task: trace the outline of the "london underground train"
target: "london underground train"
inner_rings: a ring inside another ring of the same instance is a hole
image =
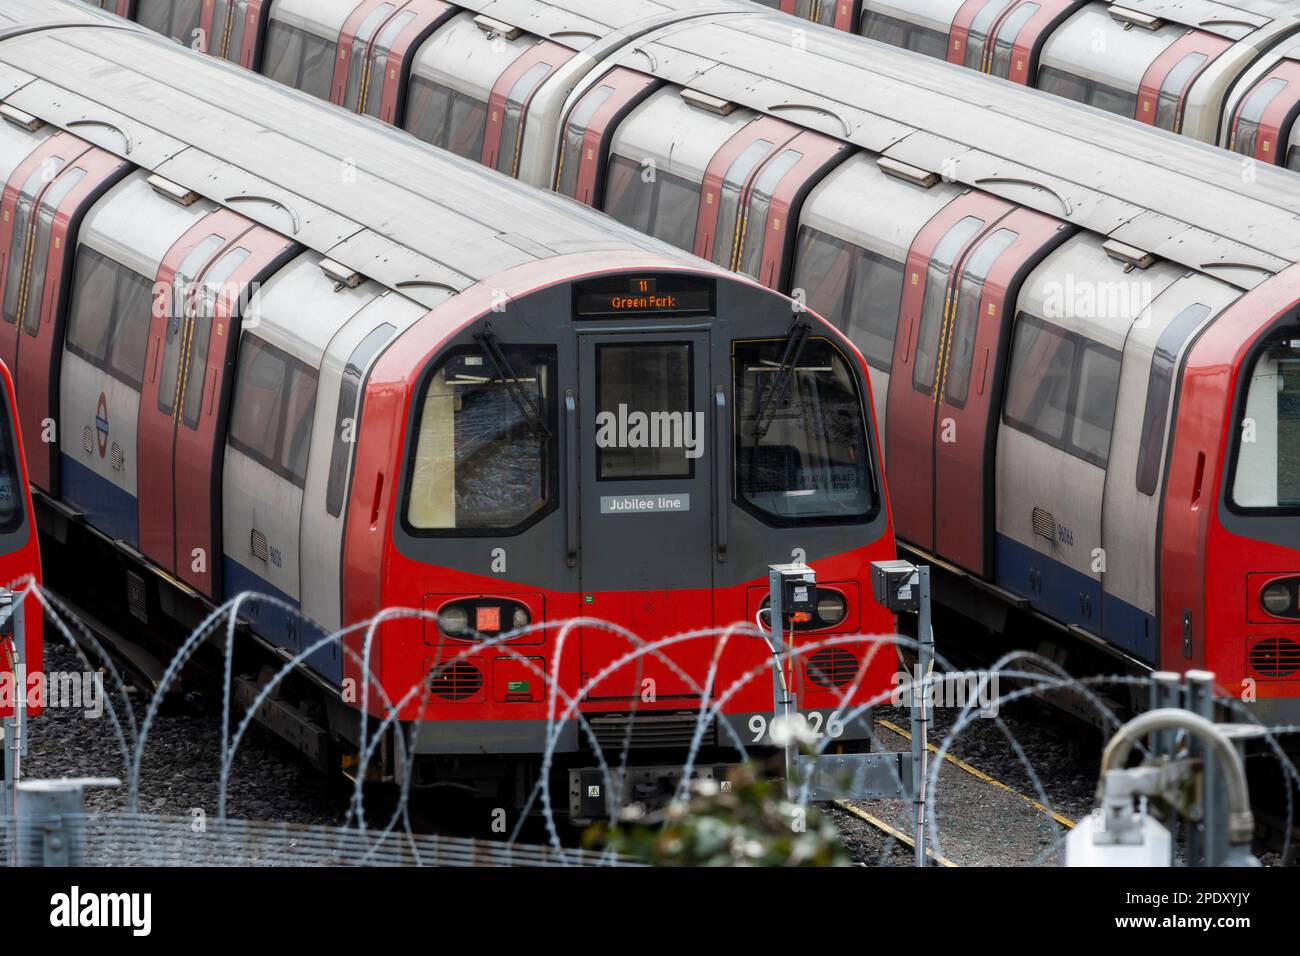
[[[599,208],[628,224],[804,300],[848,334],[870,363],[898,536],[911,553],[935,565],[940,600],[1008,637],[1029,633],[1047,651],[1082,672],[1100,652],[1112,667],[1214,670],[1227,691],[1253,701],[1262,717],[1285,723],[1300,717],[1300,491],[1297,487],[1297,240],[1300,188],[1285,171],[1261,167],[1251,178],[1227,155],[1033,91],[990,81],[955,66],[794,21],[741,0],[705,6],[654,0],[567,3],[465,1],[411,56],[406,112],[395,120],[414,135]]]
[[[1260,162],[1300,170],[1300,17],[1282,0],[1205,0],[1176,4],[1152,0],[752,0],[799,17],[1045,91],[1225,148]],[[461,9],[483,6],[492,19],[513,5],[454,4],[438,0],[88,0],[157,31],[353,109],[396,123],[408,92],[420,93],[420,62],[432,58],[421,47]],[[532,81],[602,33],[578,21],[573,31],[555,35],[508,75],[510,86],[493,92],[502,100],[530,96]],[[719,6],[663,0],[637,0],[634,19],[645,24],[662,15],[690,16]],[[626,19],[626,4],[570,6],[572,18],[614,27]],[[502,65],[516,63],[520,37],[505,35],[495,52]],[[478,57],[461,79],[473,87],[477,71],[494,66]],[[460,35],[447,29],[438,42],[444,49]],[[443,104],[447,111],[472,109],[468,101]]]
[[[769,565],[804,561],[818,572],[817,605],[794,622],[796,644],[814,645],[788,673],[809,721],[846,744],[869,737],[869,722],[828,719],[888,687],[893,648],[848,637],[892,632],[891,616],[870,600],[870,562],[895,555],[864,362],[841,332],[784,297],[571,202],[516,182],[121,22],[72,6],[57,23],[0,28],[0,172],[25,255],[5,258],[4,290],[21,289],[9,339],[26,416],[57,422],[57,444],[26,440],[50,546],[97,562],[96,585],[142,622],[196,624],[213,606],[248,590],[267,597],[243,607],[258,645],[307,658],[291,693],[276,695],[271,721],[314,757],[356,764],[361,709],[381,720],[395,702],[401,729],[373,760],[393,772],[400,753],[415,754],[418,780],[463,780],[512,798],[548,748],[575,773],[595,759],[581,720],[613,760],[629,739],[642,766],[657,754],[679,769],[702,709],[750,672],[702,737],[701,768],[766,738],[752,724],[772,714],[771,650],[762,639],[721,633],[762,616]],[[425,613],[385,620],[369,642],[363,627],[335,646],[321,636],[395,608]],[[638,658],[635,644],[685,632],[697,635]]]

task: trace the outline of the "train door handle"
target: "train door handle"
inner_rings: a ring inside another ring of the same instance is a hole
[[[727,464],[729,457],[727,402],[725,389],[721,386],[715,386],[715,512],[717,543],[717,560],[724,563],[727,559],[729,514],[729,468]]]
[[[565,411],[566,473],[565,479],[566,513],[566,560],[569,567],[576,567],[579,550],[578,497],[578,449],[576,396],[574,390],[570,389],[565,392],[564,404]]]

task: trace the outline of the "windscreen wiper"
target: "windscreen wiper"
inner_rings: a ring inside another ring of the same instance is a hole
[[[783,402],[788,391],[797,365],[810,336],[810,330],[807,322],[797,319],[789,333],[782,358],[771,385],[760,404],[754,428],[754,438],[760,440],[765,436],[771,424],[772,415],[779,403]]]
[[[477,333],[473,336],[482,346],[510,395],[522,413],[534,435],[539,437],[550,438],[551,433],[538,407],[527,393],[511,366],[490,326],[486,326],[482,333]]]

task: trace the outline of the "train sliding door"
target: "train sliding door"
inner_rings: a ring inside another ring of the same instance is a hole
[[[580,573],[584,615],[618,624],[649,616],[660,621],[659,636],[706,627],[713,621],[712,588],[716,558],[708,529],[714,527],[714,393],[711,387],[710,336],[707,332],[662,331],[620,334],[582,333],[579,344],[580,394],[566,396],[566,427],[577,431],[581,462]],[[589,692],[592,703],[617,701],[636,704],[649,689],[657,701],[696,701],[698,692],[672,667],[650,655],[628,663]],[[584,682],[634,648],[626,637],[598,628],[583,628],[582,667]],[[713,654],[713,640],[701,638],[665,648],[662,655],[702,685]],[[644,553],[646,562],[627,564],[628,553]]]

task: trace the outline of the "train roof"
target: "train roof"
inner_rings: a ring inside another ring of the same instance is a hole
[[[536,190],[418,141],[377,121],[360,117],[220,61],[195,54],[163,38],[120,24],[86,25],[58,10],[58,18],[79,25],[0,28],[0,98],[10,105],[70,131],[283,234],[430,307],[473,284],[512,267],[565,254],[636,248],[687,262],[685,254],[562,197]]]
[[[1289,170],[1249,164],[1216,148],[927,57],[812,24],[800,24],[811,57],[792,51],[791,18],[778,13],[757,10],[724,17],[711,17],[668,27],[621,50],[614,62],[758,111],[782,117],[896,160],[1048,214],[1248,290],[1300,258],[1300,182]]]

